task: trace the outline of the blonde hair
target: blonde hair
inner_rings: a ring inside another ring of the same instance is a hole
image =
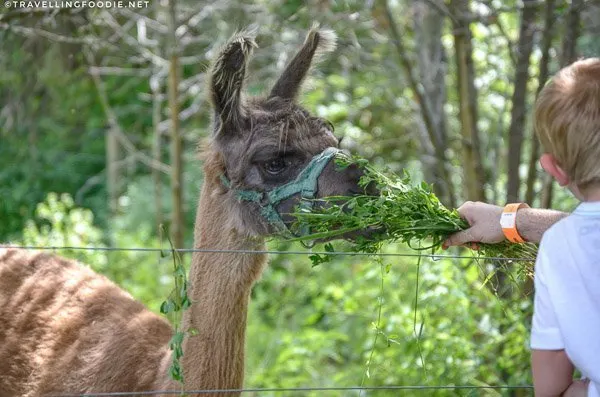
[[[584,190],[593,185],[600,185],[600,58],[591,58],[578,61],[560,70],[541,91],[536,103],[534,124],[534,128],[546,152],[554,156],[558,163],[577,187]]]

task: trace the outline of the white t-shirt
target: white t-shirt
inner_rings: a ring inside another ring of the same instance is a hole
[[[543,236],[539,250],[535,267],[535,288],[534,311],[531,335],[531,349],[556,350],[564,349],[570,360],[590,381],[588,397],[600,397],[600,202],[586,202],[580,204],[572,214],[553,225]]]

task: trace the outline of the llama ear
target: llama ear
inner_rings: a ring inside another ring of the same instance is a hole
[[[313,58],[322,54],[335,50],[337,35],[331,30],[321,29],[315,24],[308,34],[302,47],[287,66],[275,84],[270,93],[269,97],[280,97],[286,99],[295,99],[299,93],[302,83],[310,68]]]
[[[253,49],[257,47],[254,40],[255,36],[255,31],[247,30],[235,34],[222,49],[213,66],[210,75],[210,97],[215,110],[219,126],[216,130],[217,133],[227,126],[231,126],[234,130],[241,126],[246,115],[242,95],[242,90],[245,77],[247,61]]]

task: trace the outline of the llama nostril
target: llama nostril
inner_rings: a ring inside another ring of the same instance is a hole
[[[379,195],[379,191],[377,188],[376,183],[372,182],[370,182],[364,187],[359,186],[357,183],[352,183],[352,184],[351,188],[350,186],[347,191],[349,195],[360,195],[377,196]]]
[[[373,181],[372,181],[368,183],[364,190],[367,195],[374,196],[378,196],[380,193],[379,189],[377,188],[377,184]]]
[[[350,195],[362,195],[364,194],[372,196],[377,196],[379,193],[375,182],[371,182],[363,187],[358,184],[362,176],[364,176],[364,171],[355,164],[352,164],[345,169],[345,171],[347,180],[351,187],[347,190]]]
[[[358,181],[363,175],[363,171],[355,164],[351,164],[351,165],[347,167],[346,172],[349,179],[354,182],[358,182]]]

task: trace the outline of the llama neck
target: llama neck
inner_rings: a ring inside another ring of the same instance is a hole
[[[244,370],[245,333],[248,303],[252,286],[259,277],[266,261],[266,254],[223,253],[212,253],[194,252],[190,269],[188,293],[193,305],[183,313],[183,329],[196,328],[197,335],[186,337],[183,344],[184,355],[182,359],[185,381],[185,388],[189,390],[208,389],[232,389],[241,388],[243,384]],[[259,239],[240,236],[232,227],[221,195],[215,193],[220,187],[205,182],[197,212],[194,248],[199,249],[240,250],[265,250],[264,239]]]

